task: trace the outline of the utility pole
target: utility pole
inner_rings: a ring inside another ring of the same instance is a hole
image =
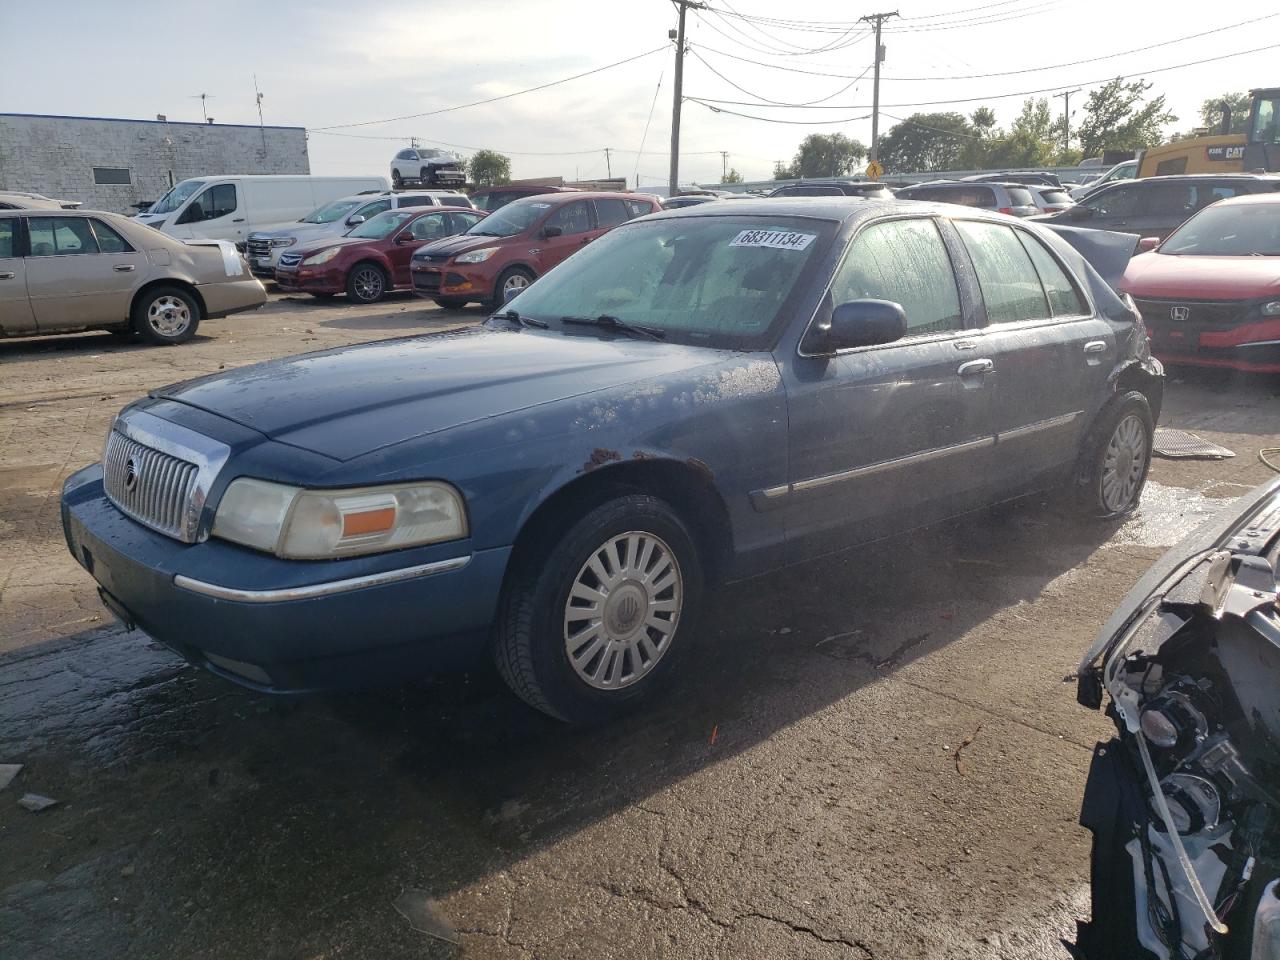
[[[607,170],[607,177],[612,180],[611,167],[611,157],[610,159],[611,148],[608,147],[604,148]]]
[[[256,72],[253,76],[257,110],[259,114],[260,128],[264,158],[267,152],[267,145],[266,141],[262,107],[263,95],[260,90],[256,78]]]
[[[410,136],[411,148],[416,150],[419,145],[419,138]]]
[[[728,151],[720,151],[722,158],[722,183],[727,174],[727,163]]]
[[[859,20],[873,23],[875,40],[872,128],[872,140],[870,150],[870,163],[878,166],[879,154],[879,136],[878,132],[879,118],[880,68],[884,58],[884,48],[881,43],[881,31],[883,22],[888,19],[899,16],[897,11],[862,16]]]
[[[683,65],[685,50],[685,33],[686,13],[689,8],[704,9],[704,4],[690,0],[672,0],[678,8],[678,26],[676,31],[669,31],[669,39],[676,39],[675,79],[674,84],[669,173],[669,196],[675,196],[678,188],[680,127],[681,120]]]
[[[1070,131],[1070,120],[1069,101],[1072,94],[1081,92],[1081,88],[1075,89],[1052,95],[1056,97],[1062,97],[1064,101],[1064,138],[1063,145],[1064,153],[1069,151]]]

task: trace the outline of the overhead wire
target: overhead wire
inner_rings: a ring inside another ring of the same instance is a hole
[[[870,65],[860,74],[838,90],[824,97],[810,101],[796,103],[783,101],[776,101],[747,89],[727,77],[704,59],[696,50],[691,48],[688,52],[693,56],[715,75],[728,84],[741,92],[773,106],[794,107],[808,107],[816,105],[840,95],[856,85],[871,69]]]
[[[791,56],[805,55],[806,56],[842,48],[849,45],[842,42],[862,26],[861,22],[851,25],[847,31],[829,43],[813,48],[805,48],[779,37],[771,37],[758,24],[748,22],[750,26],[767,39],[774,39],[793,48],[798,52],[779,54]],[[727,0],[722,0],[726,8],[734,13],[738,13],[737,9]]]
[[[642,136],[636,158],[636,163],[633,172],[633,176],[638,186],[639,182],[638,167],[644,152],[644,148],[656,105],[657,99],[659,95],[663,78],[665,74],[665,69],[660,74]]]
[[[757,116],[716,106],[712,103],[696,97],[684,97],[685,100],[697,103],[716,113],[721,113],[753,120],[788,125],[800,125],[805,126],[846,124],[870,118],[870,114],[836,120],[801,120],[793,121],[775,118]]]

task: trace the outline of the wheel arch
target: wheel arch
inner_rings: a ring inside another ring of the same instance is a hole
[[[161,278],[149,281],[138,288],[130,302],[129,315],[131,319],[139,303],[146,295],[157,288],[166,287],[172,287],[180,289],[192,296],[198,306],[200,313],[199,320],[203,321],[208,318],[208,310],[207,305],[197,286],[185,280],[178,278]]]
[[[1158,423],[1163,399],[1164,379],[1163,370],[1156,360],[1144,361],[1134,359],[1118,367],[1111,375],[1110,380],[1114,395],[1120,396],[1134,390],[1140,392],[1147,398],[1154,420]]]

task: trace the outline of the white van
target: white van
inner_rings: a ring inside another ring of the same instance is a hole
[[[206,239],[229,240],[242,247],[250,233],[294,222],[329,201],[365,191],[378,192],[389,189],[386,177],[329,177],[298,175],[231,175],[193,178],[179,182],[145,212],[136,215],[139,221],[180,239]]]

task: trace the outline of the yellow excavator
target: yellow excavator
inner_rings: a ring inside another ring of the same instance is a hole
[[[1225,104],[1221,126],[1222,133],[1197,137],[1147,149],[1140,154],[1137,177],[1182,174],[1251,172],[1280,172],[1280,87],[1251,90],[1250,118],[1245,134],[1229,134],[1232,118],[1229,106]]]

